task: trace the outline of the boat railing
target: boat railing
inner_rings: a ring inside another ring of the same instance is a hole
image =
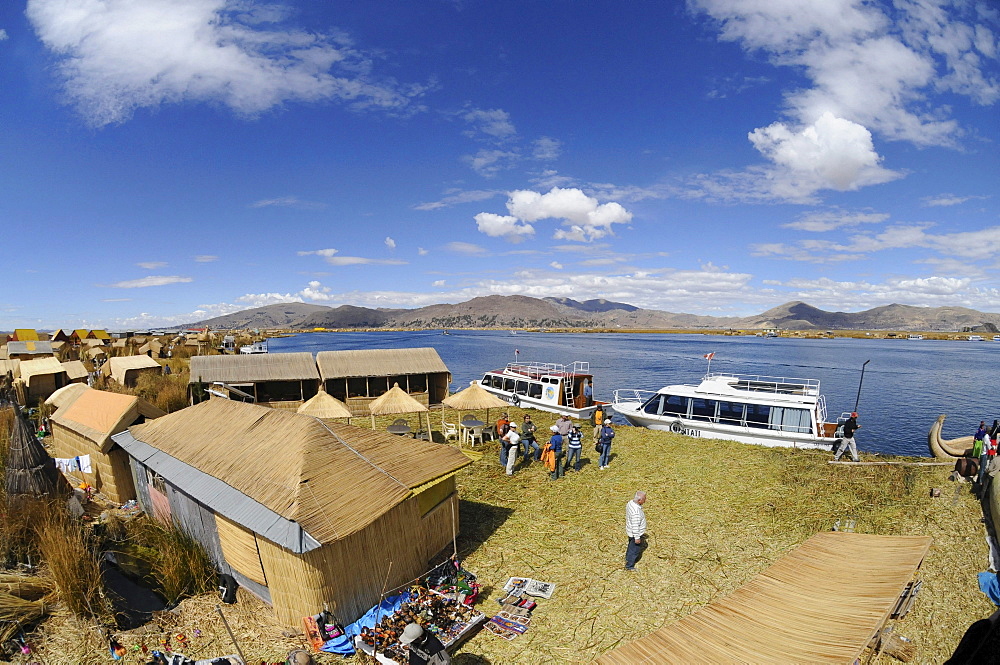
[[[616,389],[614,392],[613,404],[628,403],[644,403],[653,396],[658,394],[656,391],[632,389]]]
[[[570,364],[544,363],[532,362],[524,363],[520,362],[508,363],[505,369],[505,373],[533,376],[552,375],[572,376],[573,375],[590,375],[589,362],[583,361],[575,361]]]
[[[810,379],[787,377],[778,377],[759,375],[750,375],[730,373],[709,373],[704,376],[702,380],[728,383],[738,389],[754,392],[782,394],[820,395],[820,383],[819,379]]]
[[[824,395],[820,394],[817,401],[817,423],[823,423],[827,422],[827,407],[825,397]]]

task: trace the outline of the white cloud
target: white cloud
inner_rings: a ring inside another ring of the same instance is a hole
[[[931,207],[942,207],[959,205],[968,201],[977,199],[984,200],[988,198],[987,196],[958,196],[951,194],[940,194],[942,195],[923,197],[921,200],[924,206]]]
[[[278,304],[292,302],[302,302],[301,298],[294,294],[283,294],[272,292],[271,293],[251,294],[246,294],[236,298],[236,302],[241,304],[239,305],[220,304],[212,306],[201,306],[203,309],[207,307],[212,309],[225,310],[215,315],[227,314],[244,309],[261,307],[274,304]]]
[[[136,263],[137,266],[147,270],[156,270],[167,266],[168,264],[166,262],[158,261],[151,261],[147,262],[142,262]]]
[[[494,140],[503,140],[508,139],[516,135],[516,129],[510,119],[509,113],[500,109],[485,110],[481,109],[473,109],[463,114],[463,119],[475,127],[475,130]],[[471,132],[469,136],[475,136]]]
[[[432,284],[432,286],[437,287],[442,287],[446,285],[446,280],[435,280]]]
[[[628,223],[633,215],[616,202],[600,204],[598,199],[586,195],[582,190],[574,188],[564,189],[555,187],[543,194],[530,190],[516,190],[510,193],[507,205],[510,215],[502,216],[491,213],[481,213],[475,216],[480,231],[489,235],[527,235],[535,231],[530,223],[546,219],[560,219],[564,227],[554,233],[553,238],[582,242],[589,242],[613,234],[612,226],[617,223]]]
[[[333,256],[325,258],[326,262],[332,265],[340,266],[357,265],[367,265],[371,264],[382,265],[407,265],[407,261],[395,259],[381,259],[353,256]]]
[[[408,111],[413,99],[426,90],[418,86],[402,86],[389,79],[378,80],[372,73],[374,59],[354,47],[345,36],[281,27],[286,13],[277,5],[264,5],[257,11],[245,12],[249,4],[236,0],[29,0],[26,13],[39,38],[57,57],[67,97],[94,126],[126,121],[135,110],[167,103],[198,102],[223,103],[239,115],[252,116],[287,102],[341,100],[358,109],[375,108],[398,112]]]
[[[293,196],[258,200],[250,205],[251,208],[282,207],[286,207],[309,210],[318,210],[326,207],[326,204],[318,202],[302,200]]]
[[[465,155],[461,159],[473,169],[480,176],[488,178],[494,177],[501,171],[512,167],[515,160],[519,157],[518,153],[510,151],[497,149],[483,149],[472,155]]]
[[[0,29],[0,41],[8,40],[9,36],[5,29]]]
[[[208,263],[218,261],[219,257],[215,255],[196,255],[194,258],[196,262],[201,263]]]
[[[533,141],[532,148],[532,155],[535,160],[549,161],[557,159],[561,155],[562,143],[556,139],[549,137],[542,137]]]
[[[107,298],[105,299],[101,299],[101,302],[130,302],[134,299],[130,298]]]
[[[534,234],[534,227],[520,221],[517,217],[497,215],[493,213],[482,212],[474,216],[479,231],[491,237],[505,237],[516,239],[521,236],[529,236]]]
[[[299,256],[314,255],[325,257],[331,257],[336,254],[337,254],[339,250],[330,248],[332,249],[324,249],[308,251],[298,251],[297,254]]]
[[[476,244],[458,241],[450,242],[444,247],[449,251],[469,256],[481,255],[486,253],[486,249]]]
[[[564,268],[563,264],[560,263],[556,261],[552,261],[549,265],[554,269],[558,270],[562,270]]]
[[[148,276],[140,279],[121,281],[107,286],[114,288],[141,288],[166,285],[180,283],[188,283],[193,281],[194,278],[177,276]]]
[[[396,248],[396,243],[394,239],[390,237],[386,237],[384,241],[384,245],[385,244],[387,248],[391,250]]]
[[[416,210],[429,211],[452,206],[464,203],[486,200],[492,198],[501,192],[494,190],[470,190],[468,191],[454,191],[446,192],[444,197],[437,201],[422,203],[412,207]]]
[[[331,289],[314,280],[309,282],[307,286],[296,294],[305,300],[320,301],[328,301],[333,299],[330,295]]]
[[[419,256],[424,256],[428,254],[429,254],[429,250],[426,249],[422,247],[417,247],[417,252]]]
[[[824,232],[846,227],[852,227],[864,224],[874,224],[886,221],[890,216],[885,213],[861,212],[848,212],[837,209],[814,211],[801,215],[798,220],[782,225],[782,227],[796,230],[814,232]]]

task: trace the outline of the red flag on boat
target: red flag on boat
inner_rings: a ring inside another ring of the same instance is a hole
[[[515,349],[515,355],[518,355],[519,354],[519,350],[517,349]]]
[[[710,352],[712,353],[705,354],[704,353],[703,358],[710,360],[714,358],[715,352]]]

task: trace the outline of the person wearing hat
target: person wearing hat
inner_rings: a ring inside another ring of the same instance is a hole
[[[410,623],[404,629],[399,639],[400,643],[408,647],[409,656],[408,665],[446,665],[452,662],[450,656],[441,642],[435,635],[415,623]]]
[[[554,467],[550,479],[556,480],[562,477],[564,473],[563,459],[565,454],[564,449],[564,438],[558,425],[554,425],[549,429],[552,433],[548,446],[553,455],[554,463]]]
[[[536,425],[533,423],[530,415],[526,414],[523,417],[523,423],[520,428],[519,436],[521,437],[521,442],[524,448],[524,458],[522,468],[528,464],[531,460],[533,454],[535,462],[541,460],[541,449],[537,442],[535,433],[537,429]]]
[[[610,420],[605,420],[602,425],[597,447],[599,450],[599,469],[603,470],[608,468],[610,460],[610,454],[612,443],[615,433]]]
[[[852,412],[850,416],[843,426],[843,438],[835,454],[834,461],[838,461],[848,447],[849,448],[854,462],[860,462],[854,437],[855,433],[861,426],[857,424],[856,419],[858,415],[857,412]]]
[[[518,433],[518,426],[514,423],[510,423],[507,433],[502,436],[501,444],[506,450],[505,454],[506,464],[506,473],[509,477],[513,475],[513,468],[520,452],[520,437]]]

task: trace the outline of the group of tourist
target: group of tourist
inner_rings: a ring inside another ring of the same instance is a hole
[[[550,480],[562,478],[571,467],[577,472],[581,471],[584,434],[579,425],[574,423],[568,414],[562,414],[553,426],[549,428],[550,434],[548,442],[541,446],[538,441],[540,434],[530,415],[525,414],[520,425],[510,422],[509,414],[504,413],[496,423],[496,433],[500,443],[500,461],[508,476],[512,476],[517,459],[523,457],[522,469],[533,461],[543,461],[550,470]],[[603,470],[609,467],[611,446],[615,433],[610,421],[605,419],[603,409],[597,409],[592,419],[593,431],[593,443],[599,455],[599,468]]]
[[[1000,435],[1000,421],[994,420],[992,427],[987,430],[985,421],[981,421],[978,429],[974,436],[973,442],[972,457],[979,460],[978,468],[977,483],[981,493],[985,488],[984,481],[988,478],[987,471],[997,452],[998,441],[997,440]]]

